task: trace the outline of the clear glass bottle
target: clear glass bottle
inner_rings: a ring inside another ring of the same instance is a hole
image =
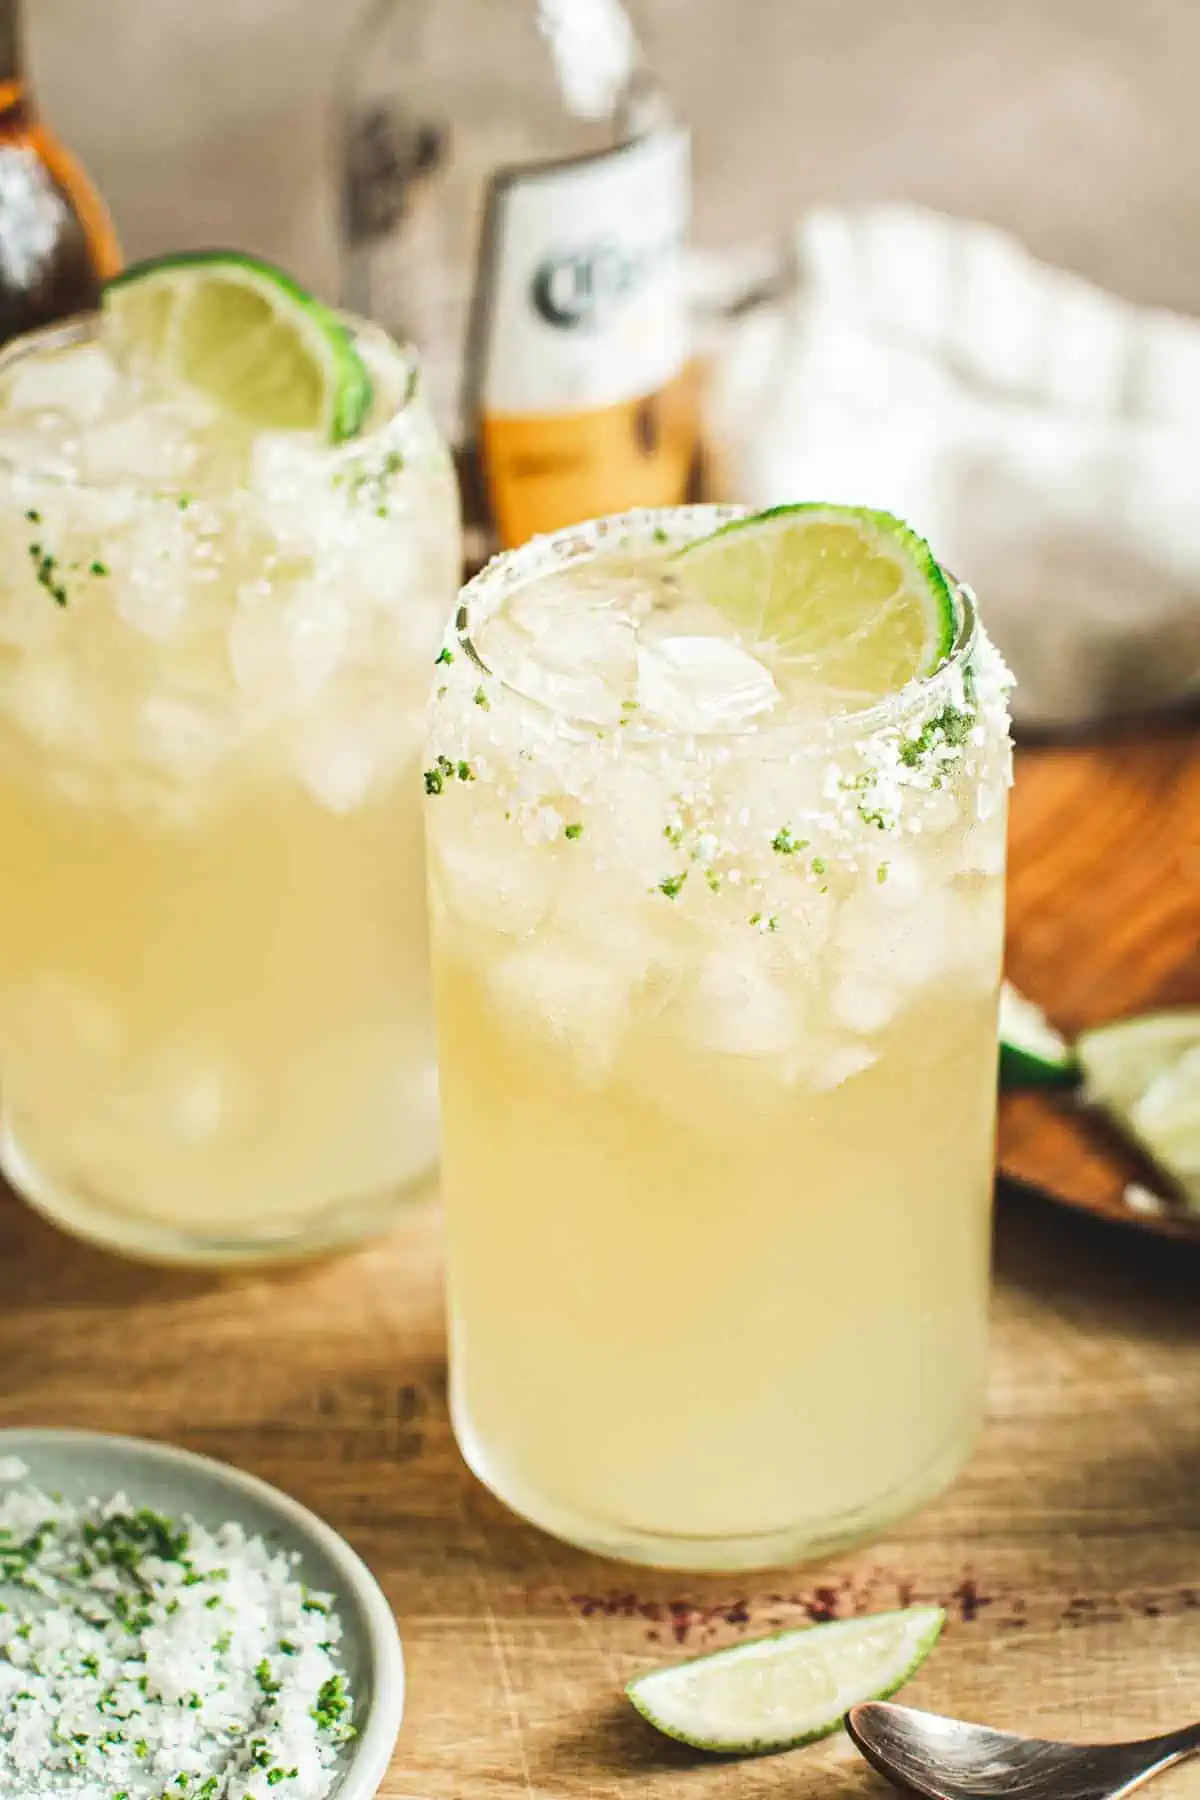
[[[0,342],[96,304],[102,282],[120,266],[120,253],[108,212],[84,171],[37,114],[31,97],[24,65],[19,0],[0,0]]]
[[[681,264],[689,207],[689,145],[648,68],[621,0],[376,0],[362,20],[347,66],[341,110],[342,223],[345,304],[419,346],[436,413],[458,453],[469,518],[508,543],[616,508],[678,502],[690,477],[695,441]]]

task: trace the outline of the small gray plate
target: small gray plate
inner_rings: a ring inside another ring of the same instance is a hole
[[[210,1530],[229,1520],[300,1555],[299,1575],[310,1587],[333,1594],[344,1631],[339,1651],[355,1702],[357,1733],[330,1800],[373,1800],[388,1766],[403,1714],[405,1685],[401,1640],[390,1607],[366,1566],[339,1535],[299,1503],[260,1480],[207,1457],[151,1441],[83,1431],[0,1429],[0,1461],[14,1456],[29,1468],[29,1480],[44,1491],[58,1492],[77,1504],[123,1491],[132,1502],[176,1517],[189,1513]]]

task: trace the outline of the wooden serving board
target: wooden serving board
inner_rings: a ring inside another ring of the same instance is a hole
[[[1200,1328],[1195,1259],[1175,1245],[1097,1227],[1095,1221],[1008,1193],[999,1205],[989,1425],[965,1474],[948,1494],[874,1543],[807,1568],[707,1579],[624,1567],[571,1550],[519,1521],[471,1479],[454,1446],[447,1414],[438,1209],[434,1196],[411,1205],[389,1237],[340,1262],[232,1280],[138,1266],[95,1252],[53,1231],[0,1186],[0,1426],[76,1426],[160,1437],[233,1462],[296,1495],[344,1533],[376,1573],[401,1625],[410,1682],[406,1718],[381,1800],[895,1800],[840,1737],[789,1755],[733,1764],[699,1758],[655,1735],[622,1698],[622,1685],[639,1672],[778,1628],[920,1600],[947,1606],[947,1635],[903,1696],[914,1704],[1049,1736],[1137,1737],[1195,1718],[1200,1687]],[[1152,1800],[1199,1800],[1195,1763],[1155,1782]],[[730,1288],[730,1317],[755,1298]]]
[[[1173,1005],[1200,1006],[1200,726],[1194,721],[1125,734],[1101,743],[1024,748],[1018,752],[1010,842],[1007,976],[1067,1035],[1126,1016]],[[1187,1215],[1155,1169],[1068,1091],[1011,1092],[1001,1099],[998,1157],[1001,1173],[1085,1210],[1157,1233],[1200,1240],[1200,1221]],[[1136,1211],[1125,1198],[1130,1183],[1161,1196],[1162,1211]]]

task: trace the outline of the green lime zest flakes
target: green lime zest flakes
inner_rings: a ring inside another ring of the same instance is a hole
[[[688,871],[684,871],[678,874],[668,877],[658,883],[655,890],[673,901],[679,896],[687,880]]]
[[[188,1547],[190,1535],[185,1527],[177,1527],[166,1517],[148,1508],[132,1514],[115,1513],[99,1525],[85,1524],[82,1531],[83,1541],[96,1567],[110,1565],[132,1573],[146,1556],[151,1556],[162,1562],[181,1562]]]
[[[908,739],[899,749],[899,759],[907,768],[920,768],[932,752],[944,746],[953,749],[961,748],[965,744],[976,721],[976,713],[948,704],[926,723],[916,737]]]
[[[710,867],[704,869],[705,880],[711,891],[715,894],[721,893],[722,884],[720,875]]]
[[[39,542],[33,542],[28,545],[28,553],[33,565],[35,580],[50,596],[58,606],[66,608],[69,596],[60,576],[58,559]]]
[[[809,847],[809,839],[795,837],[788,827],[783,827],[775,835],[771,841],[771,847],[773,851],[782,856],[791,856]]]
[[[439,755],[434,766],[422,772],[426,796],[439,795],[444,791],[445,783],[456,779],[462,783],[476,780],[475,770],[467,760],[461,759],[456,762],[443,755]]]
[[[668,531],[662,526],[657,526],[653,529],[652,536],[653,540],[656,544],[663,545],[667,544],[670,540]]]
[[[268,1658],[264,1656],[254,1668],[254,1677],[262,1693],[269,1697],[279,1692],[282,1684],[273,1676]]]
[[[38,510],[30,508],[25,511],[24,516],[27,521],[33,524],[42,524],[42,515]]]
[[[450,666],[454,661],[454,656],[452,651],[444,645],[435,659],[435,666],[443,665]]]
[[[93,576],[100,577],[107,577],[110,573],[110,567],[100,559],[94,559],[89,566],[89,571]]]
[[[482,685],[477,687],[473,696],[473,703],[483,711],[490,711],[490,702],[486,693]]]
[[[749,923],[758,930],[765,933],[776,933],[779,929],[779,918],[775,915],[765,915],[760,912],[756,912],[750,916]]]
[[[348,476],[348,492],[354,501],[373,506],[376,516],[385,518],[391,515],[386,502],[390,486],[395,477],[403,471],[405,464],[403,454],[393,447],[387,451],[378,463],[368,465],[359,461]],[[335,486],[347,479],[347,472],[343,471],[334,476]]]
[[[0,1580],[12,1581],[24,1586],[24,1578],[35,1564],[45,1544],[54,1531],[53,1521],[45,1521],[19,1542],[13,1542],[9,1531],[3,1534],[4,1541],[0,1541]],[[24,1624],[17,1632],[18,1636],[29,1635]]]
[[[351,1735],[353,1730],[345,1721],[350,1708],[350,1702],[346,1694],[345,1679],[341,1674],[335,1674],[326,1681],[320,1689],[311,1715],[319,1727],[340,1737]]]
[[[583,835],[584,830],[584,826],[582,822],[573,822],[566,825],[564,831],[564,835],[567,840],[576,841]]]
[[[684,828],[680,820],[674,820],[663,827],[662,835],[672,846],[677,848],[682,845],[684,836]]]
[[[826,860],[823,857],[817,856],[812,858],[810,865],[811,871],[815,876],[820,877],[825,875],[827,868]]]
[[[888,879],[891,864],[887,861],[883,861],[877,866],[876,873],[876,880],[879,885],[883,885]]]
[[[897,822],[895,814],[887,808],[870,806],[862,801],[857,808],[858,816],[867,826],[886,831],[895,829]]]

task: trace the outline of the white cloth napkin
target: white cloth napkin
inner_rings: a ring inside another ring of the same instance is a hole
[[[802,497],[868,504],[893,509],[930,538],[943,562],[977,591],[990,630],[1017,674],[1016,715],[1026,725],[1061,727],[1177,702],[1200,691],[1200,322],[1125,304],[1069,273],[1039,264],[1002,232],[915,209],[881,206],[859,212],[815,211],[796,230],[794,270],[775,297],[735,310],[713,336],[708,426],[720,496],[765,505]],[[718,276],[727,300],[731,272]]]

